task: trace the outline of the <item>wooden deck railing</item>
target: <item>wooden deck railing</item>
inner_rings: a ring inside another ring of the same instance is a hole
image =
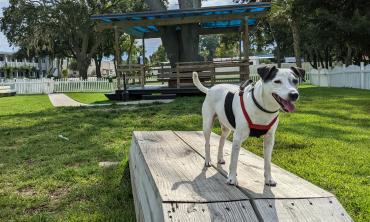
[[[153,77],[156,76],[156,82],[168,82],[169,87],[180,88],[182,87],[193,86],[192,81],[192,74],[194,71],[198,72],[199,77],[202,82],[206,82],[212,86],[218,83],[240,82],[240,76],[246,74],[242,67],[246,67],[248,64],[240,60],[232,60],[228,61],[202,62],[186,62],[176,63],[176,67],[172,67],[168,65],[162,65],[159,67],[152,67],[140,64],[120,65],[118,71],[122,72],[126,74],[126,80],[135,85],[137,80],[143,88],[147,81],[151,82],[155,81]]]

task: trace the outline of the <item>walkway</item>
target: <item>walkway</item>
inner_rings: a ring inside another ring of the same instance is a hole
[[[84,106],[93,107],[110,106],[114,104],[119,105],[135,105],[144,104],[165,103],[169,103],[175,100],[173,99],[168,99],[148,100],[133,101],[121,102],[112,103],[96,104],[86,104],[78,102],[74,100],[66,95],[62,93],[53,93],[55,94],[50,94],[48,95],[51,102],[54,107],[77,107]]]
[[[62,93],[53,93],[55,94],[50,94],[48,95],[51,102],[54,107],[74,107],[85,106],[87,105],[76,101],[72,99],[66,95]]]

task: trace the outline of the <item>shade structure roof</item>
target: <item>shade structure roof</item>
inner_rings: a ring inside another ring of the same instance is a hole
[[[200,29],[199,34],[208,34],[228,32],[231,30],[238,30],[242,23],[242,19],[248,18],[248,26],[255,26],[259,17],[264,16],[271,6],[271,3],[262,2],[254,3],[239,5],[222,6],[212,7],[205,7],[197,9],[176,10],[158,11],[151,11],[117,14],[105,14],[92,16],[91,19],[97,21],[99,29],[110,29],[116,27],[120,29],[124,32],[134,36],[142,38],[156,37],[160,37],[160,26],[176,26],[177,29],[181,29],[181,25],[188,24],[198,24]]]

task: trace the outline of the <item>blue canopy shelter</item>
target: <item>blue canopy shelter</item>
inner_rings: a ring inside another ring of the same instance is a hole
[[[90,19],[98,21],[98,29],[111,29],[116,27],[126,33],[138,38],[151,38],[160,37],[160,26],[177,26],[178,29],[181,29],[181,25],[186,24],[198,24],[200,28],[199,34],[210,34],[227,33],[231,31],[239,31],[243,24],[243,19],[248,18],[248,24],[251,28],[257,24],[257,19],[265,15],[271,6],[270,3],[250,3],[252,4],[211,7],[207,7],[196,9],[157,11],[152,11],[128,13],[122,14],[112,14],[94,15]]]
[[[243,59],[240,63],[240,80],[245,80],[249,78],[249,31],[257,25],[258,19],[266,15],[272,5],[267,2],[254,3],[224,6],[196,8],[196,9],[157,11],[149,11],[118,14],[105,14],[92,16],[91,19],[96,21],[98,30],[115,29],[115,44],[117,64],[120,64],[120,53],[118,45],[119,32],[123,32],[128,34],[137,39],[143,39],[143,58],[145,58],[145,38],[162,38],[162,43],[167,44],[166,39],[168,35],[167,30],[171,29],[171,34],[176,33],[181,33],[181,35],[186,35],[196,29],[197,35],[217,34],[234,32],[241,33],[241,40],[243,51]],[[189,47],[198,48],[198,46],[188,46],[183,44],[181,49],[174,49],[165,46],[172,68],[182,62],[192,62],[197,60],[189,61],[188,56],[186,61],[181,60],[179,55],[173,56],[168,50],[174,51],[178,54],[181,54],[181,50],[186,50],[185,54],[189,52]],[[177,83],[181,82],[177,77]],[[181,36],[182,40],[184,40],[184,36]],[[180,47],[178,43],[175,47]]]

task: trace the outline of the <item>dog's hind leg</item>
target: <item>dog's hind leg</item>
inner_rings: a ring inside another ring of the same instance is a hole
[[[216,113],[213,110],[213,109],[208,106],[207,107],[206,101],[203,105],[202,111],[203,119],[203,132],[205,139],[205,165],[206,167],[210,167],[211,166],[210,147],[210,138],[214,121],[216,117]]]
[[[229,135],[231,130],[225,126],[221,123],[220,122],[222,132],[221,135],[219,143],[218,154],[218,164],[225,164],[225,161],[223,157],[224,153],[224,145],[226,140]]]

